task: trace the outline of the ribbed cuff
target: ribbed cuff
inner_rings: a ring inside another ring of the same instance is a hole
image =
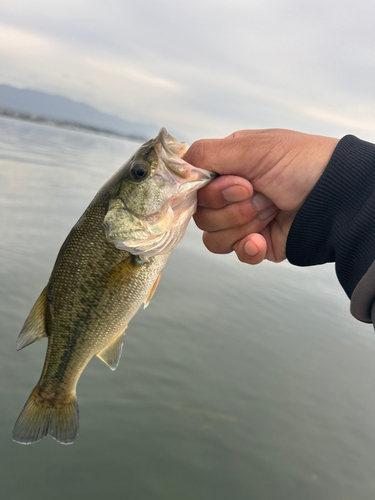
[[[344,137],[338,144],[325,171],[297,214],[289,232],[286,248],[287,259],[293,264],[300,266],[310,266],[335,261],[338,279],[349,297],[357,284],[375,259],[375,145],[349,135]]]

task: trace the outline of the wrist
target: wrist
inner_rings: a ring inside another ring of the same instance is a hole
[[[297,214],[291,227],[286,244],[286,256],[292,264],[303,266],[322,264],[326,262],[335,262],[338,277],[349,298],[357,284],[375,259],[375,232],[373,228],[373,215],[375,211],[375,146],[352,136],[346,136],[337,145],[326,169]]]

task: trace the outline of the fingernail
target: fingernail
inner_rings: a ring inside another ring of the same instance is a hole
[[[257,218],[261,220],[265,220],[269,218],[272,215],[276,213],[278,209],[277,208],[275,205],[273,205],[260,214],[259,214]]]
[[[268,197],[267,197],[261,193],[257,193],[252,197],[252,201],[255,208],[259,212],[264,210],[274,204],[273,203]]]
[[[249,198],[249,193],[245,187],[237,185],[233,185],[223,190],[222,193],[223,198],[230,203],[240,202]]]
[[[248,255],[251,257],[253,257],[258,254],[259,250],[251,241],[247,241],[244,246],[244,249],[247,255]]]

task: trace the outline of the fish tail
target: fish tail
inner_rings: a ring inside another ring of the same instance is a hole
[[[79,420],[78,411],[78,406],[75,394],[70,401],[54,403],[50,401],[44,400],[38,395],[38,385],[32,392],[21,413],[14,427],[12,437],[15,442],[22,444],[32,444],[40,440],[46,436],[50,436],[63,444],[72,444],[77,436]]]

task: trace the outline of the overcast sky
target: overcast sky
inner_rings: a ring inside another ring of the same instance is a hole
[[[88,103],[103,111],[115,114],[129,120],[164,126],[179,134],[179,138],[189,141],[203,137],[220,137],[239,129],[278,127],[295,129],[308,132],[341,136],[349,132],[375,143],[375,2],[371,0],[224,0],[132,0],[0,0],[0,83],[55,93]]]

